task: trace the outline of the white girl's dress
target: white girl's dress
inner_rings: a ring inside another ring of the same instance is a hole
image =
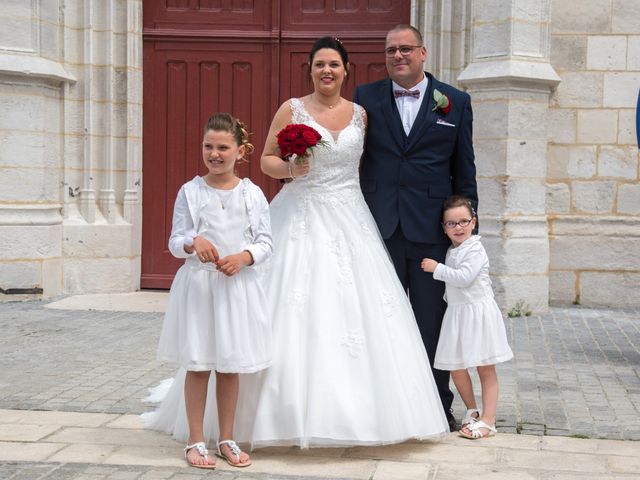
[[[273,325],[273,362],[271,367],[255,375],[241,375],[240,397],[234,430],[235,439],[255,446],[294,445],[302,447],[388,444],[412,439],[437,438],[449,431],[446,419],[411,306],[360,190],[358,170],[364,142],[364,110],[356,104],[350,124],[339,132],[330,132],[317,123],[306,111],[301,100],[291,99],[292,123],[305,123],[319,131],[327,145],[314,147],[309,174],[285,185],[273,200],[270,207],[274,239],[274,256],[262,267],[269,316]],[[214,419],[207,415],[207,425]]]
[[[448,305],[444,317],[434,362],[435,368],[450,371],[494,364],[511,360],[513,354],[508,344],[503,317],[495,301],[489,274],[489,259],[478,235],[473,235],[457,247],[450,247],[447,253],[445,264],[438,264],[433,274],[435,279],[446,282],[445,299]]]
[[[186,439],[188,432],[183,391],[186,371],[214,371],[230,373],[252,373],[265,369],[272,361],[271,323],[267,313],[265,295],[255,267],[271,256],[272,244],[268,204],[260,189],[247,179],[243,179],[230,191],[218,190],[211,187],[200,177],[196,177],[181,188],[176,199],[170,248],[175,257],[186,257],[185,263],[177,272],[171,288],[158,348],[158,359],[179,364],[178,382],[165,382],[156,394],[166,398],[158,410],[144,416],[143,421],[148,427],[175,433],[178,438]],[[217,271],[214,264],[201,262],[195,253],[187,254],[184,250],[184,239],[195,234],[203,236],[215,246],[221,258],[246,250],[251,252],[255,263],[230,277]],[[208,437],[217,437],[217,420],[215,404],[215,375],[211,375],[206,415],[216,420],[208,423]]]

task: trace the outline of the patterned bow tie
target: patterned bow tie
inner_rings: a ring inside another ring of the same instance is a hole
[[[420,90],[415,89],[417,90],[394,90],[394,94],[395,98],[404,97],[408,97],[419,98],[420,94]]]

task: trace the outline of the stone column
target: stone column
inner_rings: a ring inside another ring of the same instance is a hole
[[[141,222],[141,177],[142,127],[142,0],[64,0],[64,64],[78,79],[77,84],[67,89],[64,96],[65,161],[63,171],[65,185],[63,211],[63,255],[65,276],[63,286],[65,293],[112,292],[138,290],[140,283]]]
[[[491,261],[491,271],[497,301],[505,313],[520,305],[522,311],[541,312],[547,311],[549,296],[549,244],[547,220],[545,212],[545,192],[549,95],[560,79],[549,63],[549,27],[550,7],[549,0],[474,0],[471,7],[470,62],[457,79],[471,96],[474,113],[474,140],[480,201],[479,212],[481,233]]]
[[[48,298],[62,293],[62,251],[61,232],[62,228],[61,181],[62,149],[63,139],[61,133],[62,99],[65,89],[76,83],[76,79],[59,60],[60,45],[59,4],[55,1],[40,2],[34,1],[6,0],[3,4],[0,34],[0,127],[0,292],[41,294]]]

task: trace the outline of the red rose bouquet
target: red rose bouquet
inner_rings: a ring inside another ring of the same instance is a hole
[[[303,124],[289,124],[280,131],[277,135],[277,142],[283,159],[288,160],[293,158],[295,163],[300,163],[304,162],[311,152],[311,149],[317,145],[325,145],[327,142],[323,140],[318,131],[313,128]]]

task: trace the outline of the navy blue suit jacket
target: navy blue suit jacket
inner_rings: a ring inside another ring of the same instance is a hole
[[[477,212],[477,194],[476,173],[472,141],[472,111],[469,95],[437,80],[425,72],[429,80],[427,92],[409,135],[405,134],[392,91],[392,84],[390,78],[357,87],[352,100],[365,108],[368,118],[368,128],[364,155],[361,166],[360,177],[362,191],[384,239],[391,237],[399,223],[405,238],[413,242],[436,244],[449,242],[441,226],[441,216],[444,199],[453,194],[463,195],[471,199]],[[447,95],[451,102],[451,110],[445,115],[440,111],[433,111],[435,104],[433,97],[434,88]]]

